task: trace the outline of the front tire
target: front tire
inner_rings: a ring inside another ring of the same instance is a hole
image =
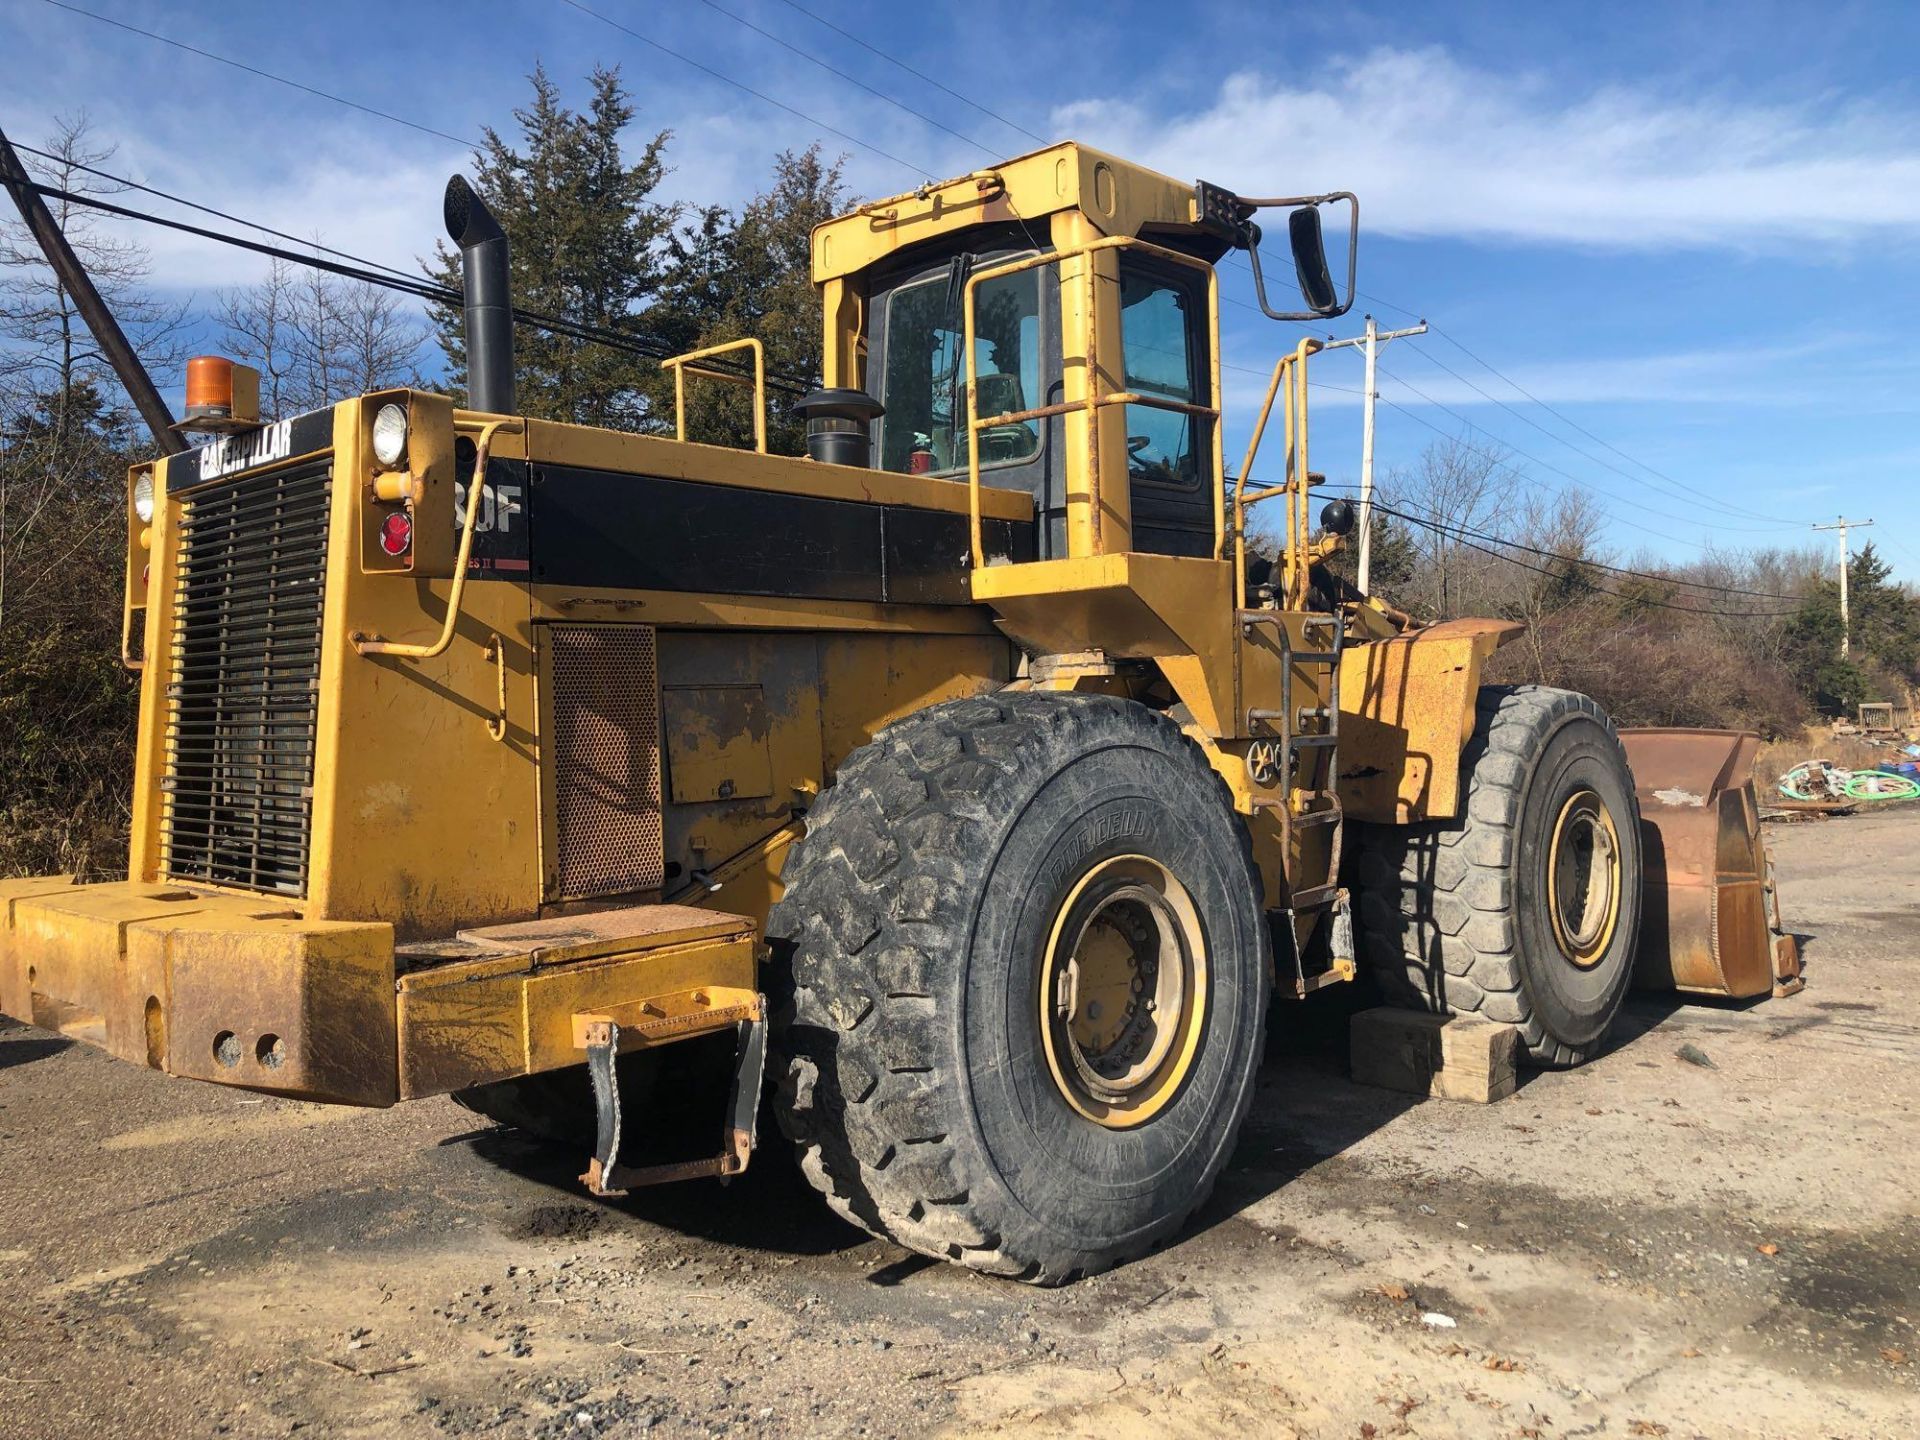
[[[1057,1284],[1131,1258],[1173,1233],[1210,1192],[1251,1102],[1270,987],[1259,881],[1223,784],[1173,722],[1137,704],[1102,696],[1008,693],[938,705],[896,724],[847,759],[788,860],[785,896],[769,917],[768,937],[793,986],[775,1032],[786,1066],[775,1109],[809,1179],[842,1215],[909,1248],[995,1274]]]
[[[1362,958],[1390,1004],[1472,1015],[1517,1026],[1528,1054],[1537,1064],[1562,1067],[1582,1063],[1598,1051],[1629,989],[1640,917],[1642,858],[1638,811],[1626,755],[1604,710],[1583,694],[1541,686],[1487,687],[1479,691],[1474,730],[1462,753],[1462,814],[1455,819],[1407,826],[1356,825],[1355,877]]]

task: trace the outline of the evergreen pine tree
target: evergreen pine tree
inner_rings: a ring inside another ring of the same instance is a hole
[[[521,135],[517,146],[488,127],[472,180],[509,235],[514,301],[531,310],[601,327],[649,333],[649,308],[666,281],[666,243],[679,213],[677,207],[652,198],[666,172],[663,156],[671,132],[660,131],[630,164],[620,138],[635,114],[617,69],[594,69],[591,100],[583,113],[568,108],[544,68],[535,67],[532,103],[513,112]],[[532,416],[636,430],[651,422],[646,385],[653,361],[599,344],[516,325],[515,344],[519,407]],[[465,393],[465,352],[459,313],[446,310],[436,321],[456,395]],[[428,273],[439,282],[459,287],[459,254],[440,242]]]

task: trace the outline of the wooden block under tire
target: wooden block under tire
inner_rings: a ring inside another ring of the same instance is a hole
[[[1382,1006],[1356,1014],[1350,1023],[1350,1067],[1355,1082],[1411,1093],[1474,1103],[1492,1103],[1516,1091],[1519,1036],[1514,1027],[1469,1017],[1441,1015]]]

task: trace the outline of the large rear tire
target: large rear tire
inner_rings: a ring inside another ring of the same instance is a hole
[[[1390,1003],[1515,1024],[1530,1058],[1542,1065],[1570,1067],[1597,1052],[1629,989],[1640,917],[1642,854],[1637,806],[1627,759],[1606,713],[1587,696],[1544,686],[1482,687],[1472,736],[1462,752],[1463,812],[1457,819],[1408,826],[1356,825],[1354,868],[1362,959]]]
[[[938,705],[894,725],[846,760],[786,863],[785,896],[769,917],[768,937],[793,989],[776,1014],[775,1044],[785,1063],[775,1109],[808,1178],[843,1216],[908,1248],[987,1272],[1050,1285],[1113,1266],[1171,1235],[1210,1192],[1252,1099],[1270,985],[1259,881],[1224,785],[1173,722],[1141,706],[1109,697],[1012,693]]]

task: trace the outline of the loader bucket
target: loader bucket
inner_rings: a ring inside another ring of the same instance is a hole
[[[1743,998],[1767,994],[1786,995],[1802,988],[1797,941],[1781,925],[1769,858],[1760,831],[1752,774],[1760,737],[1750,732],[1647,727],[1621,731],[1639,802],[1645,864],[1643,916],[1634,980],[1639,987]]]

